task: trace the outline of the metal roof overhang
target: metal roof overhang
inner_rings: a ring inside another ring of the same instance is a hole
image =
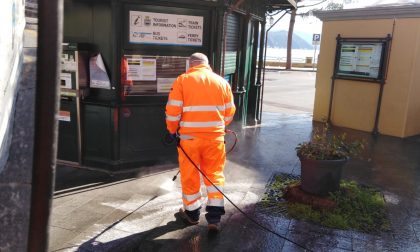
[[[286,9],[296,9],[297,7],[296,1],[292,0],[267,0],[267,9],[271,11],[283,10]]]

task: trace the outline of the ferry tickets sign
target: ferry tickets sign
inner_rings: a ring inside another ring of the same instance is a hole
[[[129,28],[129,43],[148,44],[172,45],[193,46],[202,46],[203,42],[203,17],[199,16],[177,15],[173,14],[159,13],[135,11],[130,11],[129,14],[130,23]]]

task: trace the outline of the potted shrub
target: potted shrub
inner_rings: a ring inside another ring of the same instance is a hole
[[[338,191],[340,182],[342,169],[346,162],[352,157],[360,154],[364,147],[363,141],[347,141],[345,132],[338,135],[332,134],[329,130],[329,124],[325,122],[322,128],[316,128],[313,132],[311,141],[300,143],[296,148],[298,158],[299,157],[301,164],[301,189],[308,193],[320,196],[327,196],[330,192]]]

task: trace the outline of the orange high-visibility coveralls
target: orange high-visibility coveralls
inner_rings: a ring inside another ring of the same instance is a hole
[[[206,64],[202,64],[190,68],[186,73],[179,76],[173,84],[166,107],[166,122],[168,131],[173,135],[177,130],[181,140],[180,144],[188,155],[210,180],[222,191],[225,180],[223,172],[226,157],[224,140],[225,128],[232,120],[235,112],[235,107],[232,92],[229,83],[224,79],[218,75],[212,72],[211,68]],[[179,148],[178,150],[184,208],[188,211],[193,211],[201,208],[200,174]],[[224,204],[223,196],[204,178],[203,180],[206,186],[208,199],[207,204],[207,208],[211,206],[223,208]],[[207,221],[211,222],[207,217]]]

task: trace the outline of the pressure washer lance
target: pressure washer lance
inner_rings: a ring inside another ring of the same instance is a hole
[[[176,141],[177,145],[177,147],[181,149],[184,154],[193,165],[208,182],[219,192],[241,213],[248,219],[259,227],[266,231],[275,235],[278,237],[290,242],[301,248],[305,250],[305,251],[314,252],[314,251],[310,249],[305,247],[305,246],[293,241],[286,237],[266,227],[248,215],[233,202],[208,178],[192,160],[189,156],[185,151],[182,146],[181,146],[179,137],[177,137]],[[236,146],[237,140],[237,136],[235,132],[230,130],[226,130],[227,133],[231,133],[235,136],[235,140],[234,144],[231,149],[227,152],[227,154],[231,152],[234,148]],[[174,176],[172,180],[175,181],[180,171],[179,170],[175,176]],[[166,139],[168,137],[165,137],[165,141]]]

